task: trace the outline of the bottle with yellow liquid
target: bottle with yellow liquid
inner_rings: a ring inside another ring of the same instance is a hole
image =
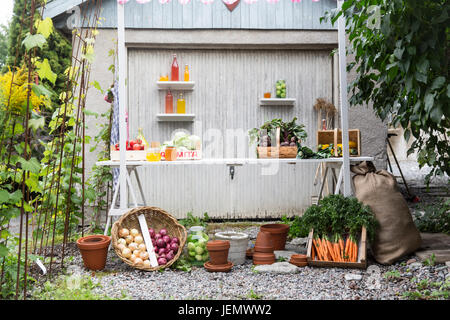
[[[189,73],[189,69],[187,63],[185,66],[184,77],[184,81],[189,81],[190,78]]]
[[[140,140],[140,142],[143,146],[144,144],[144,150],[148,149],[149,145],[145,138],[143,134],[142,128],[138,128],[138,131],[137,140]]]
[[[186,103],[185,101],[182,93],[180,93],[179,99],[177,101],[177,113],[185,114],[186,112]]]

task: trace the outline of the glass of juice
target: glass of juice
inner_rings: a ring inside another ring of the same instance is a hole
[[[149,148],[146,156],[147,160],[151,162],[156,162],[161,160],[161,152],[160,148]]]
[[[264,98],[268,98],[266,99],[271,98],[271,93],[269,92],[265,92],[264,94]]]

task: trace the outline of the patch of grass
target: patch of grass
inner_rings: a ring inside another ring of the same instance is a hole
[[[433,254],[432,252],[431,256],[423,261],[423,265],[428,266],[434,266],[436,264],[436,260],[434,252]]]
[[[418,281],[415,278],[413,282],[415,285],[415,290],[408,291],[403,293],[403,297],[412,300],[448,300],[450,297],[450,280],[446,280],[445,282],[432,282],[427,279],[425,279]]]
[[[255,300],[259,300],[263,298],[263,296],[264,295],[255,293],[253,289],[250,289],[250,291],[247,295],[246,297],[249,299]]]
[[[61,275],[52,281],[47,281],[41,286],[35,288],[32,293],[32,299],[39,300],[116,300],[127,299],[128,297],[126,292],[122,290],[120,298],[114,298],[110,297],[105,294],[99,293],[97,289],[101,288],[101,285],[90,277],[85,275],[84,276],[78,275]]]
[[[283,262],[288,261],[288,259],[284,257],[280,256],[277,260],[277,262]]]
[[[389,281],[392,280],[400,278],[401,276],[400,272],[397,270],[391,270],[393,271],[388,271],[384,273],[384,278]]]

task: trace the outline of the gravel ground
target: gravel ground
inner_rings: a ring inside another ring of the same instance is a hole
[[[364,300],[369,299],[382,300],[405,299],[402,293],[416,289],[412,279],[440,282],[450,278],[450,266],[442,265],[424,266],[416,256],[409,256],[391,266],[379,265],[369,258],[367,270],[332,268],[314,268],[310,267],[298,268],[298,273],[290,274],[256,273],[253,269],[251,260],[247,260],[244,265],[236,266],[228,273],[211,273],[202,268],[193,268],[191,272],[175,271],[170,269],[163,272],[145,272],[133,269],[120,260],[113,250],[109,250],[106,268],[101,272],[91,272],[83,268],[83,263],[75,244],[70,244],[66,254],[74,256],[67,269],[68,274],[89,275],[102,286],[96,290],[111,297],[121,298],[123,291],[132,299],[140,300],[169,299],[253,299],[278,300],[282,299],[293,300],[341,299]],[[417,204],[409,203],[411,209],[416,210],[421,203],[433,203],[444,197],[448,197],[448,178],[435,180],[431,191],[426,189],[423,181],[427,170],[419,170],[417,164],[403,161],[401,165],[411,190],[422,200]],[[255,239],[259,228],[255,226],[244,229],[235,229],[249,234],[251,240]],[[287,249],[304,253],[305,247],[286,244]],[[356,278],[356,280],[346,280],[346,276]],[[400,183],[400,187],[405,194],[405,187]]]
[[[162,272],[146,272],[133,269],[121,261],[111,249],[106,268],[101,272],[91,272],[83,268],[81,257],[74,251],[75,255],[68,269],[68,274],[82,274],[90,276],[100,283],[101,287],[94,290],[112,297],[120,298],[124,291],[130,299],[140,300],[169,299],[201,300],[208,299],[253,299],[257,298],[267,300],[326,300],[330,299],[375,300],[381,300],[404,299],[403,292],[415,289],[410,279],[415,278],[419,280],[427,279],[432,282],[445,281],[446,277],[450,279],[449,269],[446,265],[426,266],[418,262],[412,263],[414,257],[408,257],[392,266],[382,266],[370,261],[368,269],[364,270],[333,268],[314,268],[310,267],[298,268],[298,273],[292,274],[257,273],[253,270],[251,260],[247,260],[244,265],[236,266],[228,273],[211,273],[202,268],[193,268],[191,272],[176,271],[169,269]],[[385,279],[385,272],[398,271],[397,275],[391,279]],[[346,275],[360,277],[360,280],[345,280]],[[298,251],[302,251],[303,247],[298,247]]]

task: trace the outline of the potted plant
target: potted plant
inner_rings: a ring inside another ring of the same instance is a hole
[[[281,119],[275,119],[266,122],[260,127],[249,130],[250,145],[257,143],[257,152],[259,158],[295,158],[303,140],[308,136],[304,129],[304,125],[296,123],[297,119],[295,116],[291,122],[285,122]]]

